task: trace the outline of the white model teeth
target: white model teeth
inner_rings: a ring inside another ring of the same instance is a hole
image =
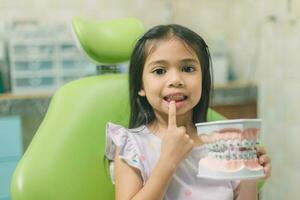
[[[257,158],[255,150],[245,151],[231,151],[227,150],[224,152],[210,152],[209,151],[208,156],[215,159],[219,159],[224,160],[224,159],[229,160],[235,160],[239,159],[244,160],[249,160]]]
[[[241,145],[241,147],[246,148],[250,148],[248,149],[252,148],[255,148],[256,142],[256,140],[250,139],[252,140],[248,140],[244,139],[246,140],[242,140]]]
[[[219,140],[211,143],[207,143],[206,145],[208,149],[208,151],[217,152],[224,152],[227,150],[234,151],[238,151],[242,148],[244,148],[248,151],[253,150],[255,150],[256,140],[254,139],[249,139],[247,140],[245,139],[241,141],[237,139],[232,140],[228,139],[230,140]]]
[[[226,160],[230,160],[231,156],[230,157],[230,152],[231,151],[227,150],[223,153],[225,154],[225,158]]]
[[[227,143],[228,147],[231,149],[235,148],[234,147],[234,140],[228,140]]]
[[[248,151],[246,151],[244,152],[244,156],[245,158],[243,159],[250,159],[250,155]]]
[[[220,145],[220,150],[222,151],[226,151],[228,148],[227,149],[226,142],[223,140],[222,139],[219,143]]]
[[[212,151],[216,151],[215,147],[216,149],[215,144],[215,143],[209,143],[209,149]]]
[[[257,154],[255,150],[251,150],[251,158],[253,159],[257,158]]]
[[[207,143],[206,145],[208,150],[208,156],[215,159],[230,160],[235,160],[239,159],[244,160],[249,160],[257,158],[255,147],[256,143],[256,139],[245,139],[241,141],[242,140],[234,139],[229,139],[227,140],[219,140],[211,143]],[[245,149],[240,149],[243,148]]]
[[[234,146],[238,148],[242,147],[241,146],[241,141],[239,140],[234,140],[233,143]]]
[[[241,151],[238,151],[237,154],[237,158],[240,159],[244,159],[243,155]]]
[[[231,155],[231,159],[236,160],[237,158],[237,153],[234,151],[232,151],[230,157]]]
[[[256,141],[257,140],[254,139],[250,140],[250,143],[251,147],[255,147],[256,145]]]

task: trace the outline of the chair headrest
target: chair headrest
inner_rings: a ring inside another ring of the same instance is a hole
[[[97,64],[112,64],[124,62],[129,60],[131,54],[134,46],[138,38],[143,34],[145,29],[143,25],[140,21],[135,18],[125,18],[110,20],[96,20],[88,19],[80,17],[73,17],[72,21],[72,25],[73,31],[77,45],[89,59],[93,62]]]

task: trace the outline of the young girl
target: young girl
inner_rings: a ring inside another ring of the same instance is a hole
[[[110,166],[112,178],[115,183],[116,195],[116,200],[162,200],[179,200],[183,199],[200,200],[219,200],[240,199],[244,200],[257,199],[256,181],[226,181],[197,178],[198,161],[204,156],[205,148],[202,141],[197,135],[195,123],[206,121],[211,89],[211,64],[209,50],[204,40],[198,35],[192,31],[179,25],[161,25],[151,29],[138,40],[131,57],[129,76],[131,111],[129,129],[111,123],[107,125],[106,157],[111,161]],[[263,148],[257,148],[259,159],[265,170],[267,178],[270,174],[271,167],[269,158]]]

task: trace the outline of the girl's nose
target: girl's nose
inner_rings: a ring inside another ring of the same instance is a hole
[[[169,86],[172,87],[183,87],[184,86],[183,82],[178,80],[178,81],[171,82],[173,83]]]
[[[172,73],[171,75],[170,73],[169,86],[170,87],[182,87],[184,86],[184,82],[178,73]]]

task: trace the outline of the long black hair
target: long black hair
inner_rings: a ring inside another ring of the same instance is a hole
[[[200,62],[202,70],[202,91],[200,100],[193,109],[193,123],[203,122],[207,121],[207,113],[209,105],[212,85],[212,74],[211,59],[208,47],[203,38],[196,33],[189,29],[180,25],[174,24],[167,25],[159,25],[152,28],[145,33],[137,42],[133,50],[130,61],[129,70],[129,85],[130,111],[129,128],[134,128],[152,122],[155,118],[154,112],[146,97],[138,95],[138,92],[142,89],[143,85],[142,79],[144,67],[147,55],[147,51],[146,42],[155,39],[161,39],[169,37],[176,37],[180,39],[195,51]]]

